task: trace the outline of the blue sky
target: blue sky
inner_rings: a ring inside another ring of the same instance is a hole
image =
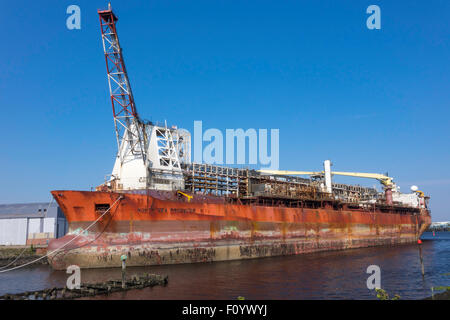
[[[280,128],[280,168],[292,170],[320,170],[324,159],[332,159],[333,170],[390,173],[405,192],[414,183],[431,196],[433,221],[450,220],[449,198],[450,194],[450,80],[450,2],[446,1],[190,1],[175,1],[112,1],[113,9],[119,17],[118,30],[138,110],[143,118],[175,124],[193,132],[193,120],[203,120],[203,128],[257,128]],[[2,1],[0,8],[0,35],[4,44],[1,51],[0,100],[4,116],[2,136],[0,140],[2,177],[0,187],[0,203],[42,201],[50,200],[49,191],[55,189],[89,189],[101,183],[112,169],[116,148],[97,10],[107,6],[107,1]],[[68,30],[66,9],[71,3],[81,7],[81,30]],[[371,3],[381,7],[381,30],[368,30],[366,9]],[[373,185],[377,182],[335,178],[339,181]]]

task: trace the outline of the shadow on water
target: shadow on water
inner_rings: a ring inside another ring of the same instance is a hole
[[[437,233],[436,236],[426,233],[423,237],[422,249],[425,271],[425,279],[421,275],[418,244],[389,246],[316,253],[294,256],[198,264],[189,264],[128,268],[127,274],[147,272],[169,275],[169,284],[165,287],[155,287],[116,293],[106,296],[93,297],[96,299],[235,299],[239,296],[243,296],[247,299],[375,299],[375,293],[367,288],[366,283],[368,276],[366,270],[369,265],[378,265],[381,269],[381,287],[391,295],[398,294],[404,299],[419,299],[430,296],[432,286],[450,286],[450,277],[443,274],[450,272],[450,233]],[[64,286],[68,275],[63,271],[55,271],[47,266],[35,266],[18,270],[5,274],[0,274],[0,294],[37,290],[47,288]],[[87,269],[81,271],[82,282],[96,282],[122,278],[120,268],[114,269]]]

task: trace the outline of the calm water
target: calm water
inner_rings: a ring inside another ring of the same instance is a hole
[[[366,270],[369,265],[378,265],[381,269],[381,287],[391,294],[399,294],[402,299],[420,299],[431,295],[430,286],[450,286],[450,275],[443,275],[450,272],[450,233],[438,232],[434,237],[430,232],[423,235],[422,251],[426,275],[424,280],[421,275],[418,244],[389,247],[377,247],[335,252],[315,253],[297,256],[269,258],[239,261],[147,267],[143,268],[128,268],[129,274],[144,272],[168,274],[170,283],[165,287],[157,287],[112,294],[108,296],[101,296],[95,299],[235,299],[239,296],[243,296],[247,299],[375,299],[374,292],[367,289],[366,284],[367,277]],[[0,294],[37,290],[56,286],[63,287],[68,276],[62,271],[53,271],[49,266],[35,266],[0,275]],[[81,271],[82,282],[95,282],[112,278],[121,279],[121,269],[94,269]]]

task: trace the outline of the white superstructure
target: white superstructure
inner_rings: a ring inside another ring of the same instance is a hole
[[[116,190],[154,189],[163,190],[177,190],[184,189],[184,182],[181,164],[190,162],[190,149],[191,137],[188,131],[174,127],[160,126],[148,123],[143,125],[144,129],[144,143],[145,159],[142,157],[140,152],[135,154],[129,151],[135,145],[127,139],[123,139],[115,161],[109,184]]]

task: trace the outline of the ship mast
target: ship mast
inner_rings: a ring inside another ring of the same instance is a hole
[[[118,148],[117,156],[122,164],[127,161],[139,158],[146,164],[145,131],[143,122],[141,121],[137,112],[133,96],[120,45],[116,27],[117,16],[113,12],[109,3],[107,10],[98,10],[107,72],[115,129]]]

